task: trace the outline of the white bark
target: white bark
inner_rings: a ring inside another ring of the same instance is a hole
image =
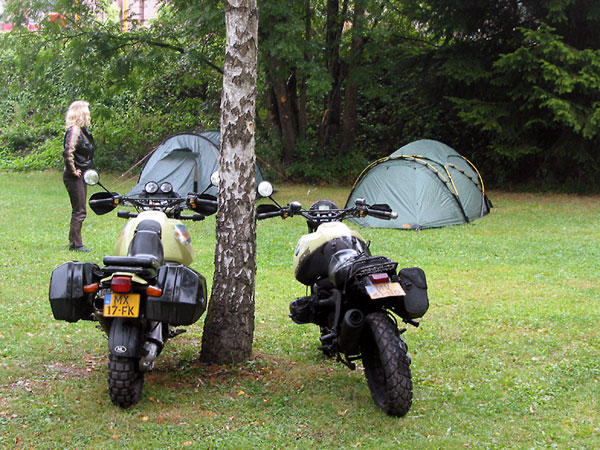
[[[254,327],[254,288],[256,268],[255,175],[254,129],[257,70],[258,16],[256,0],[227,0],[225,14],[227,34],[221,107],[221,140],[219,206],[217,217],[217,243],[215,257],[215,271],[210,302],[204,329],[201,357],[204,362],[219,363],[232,363],[244,361],[251,355]]]

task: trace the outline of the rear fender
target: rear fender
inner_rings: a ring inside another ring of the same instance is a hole
[[[140,352],[142,339],[141,338],[141,323],[138,321],[133,321],[126,319],[118,318],[113,320],[109,334],[109,352],[115,356],[130,357],[140,357]]]

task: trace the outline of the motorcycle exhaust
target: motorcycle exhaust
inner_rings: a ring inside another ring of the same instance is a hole
[[[161,351],[165,341],[162,332],[162,326],[160,322],[154,322],[154,327],[150,333],[147,340],[144,344],[143,348],[145,355],[140,358],[139,363],[139,370],[142,372],[148,372],[153,369],[156,358]]]
[[[342,322],[338,342],[338,344],[343,353],[350,355],[354,355],[359,353],[359,343],[364,325],[364,315],[359,309],[349,309],[346,313]]]

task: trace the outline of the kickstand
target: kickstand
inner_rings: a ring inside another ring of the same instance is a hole
[[[352,360],[356,360],[361,358],[360,357],[349,359],[351,358],[346,357],[342,357],[340,353],[338,351],[337,356],[337,361],[340,362],[346,366],[351,370],[355,370],[356,369],[356,365],[352,362]]]
[[[170,329],[169,332],[169,338],[173,338],[177,336],[186,332],[188,330],[184,329]]]

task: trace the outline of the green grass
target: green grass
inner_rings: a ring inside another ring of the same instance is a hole
[[[47,296],[51,270],[74,256],[101,264],[125,222],[113,213],[101,217],[90,212],[84,224],[84,243],[95,250],[81,257],[66,250],[70,206],[58,171],[18,174],[0,172],[0,448],[370,448],[600,448],[600,197],[491,192],[495,207],[490,215],[469,225],[417,232],[365,229],[360,231],[372,244],[371,251],[393,257],[403,266],[421,266],[428,276],[430,307],[420,326],[405,333],[413,360],[414,403],[406,418],[388,418],[375,407],[360,369],[353,372],[319,355],[317,327],[296,325],[287,318],[289,300],[306,292],[293,276],[290,260],[297,241],[307,228],[300,218],[259,222],[254,357],[245,364],[224,367],[201,365],[198,360],[203,322],[188,327],[188,332],[169,342],[146,382],[142,402],[126,411],[112,405],[107,394],[107,340],[89,321],[70,324],[53,320]],[[214,217],[202,223],[187,223],[194,240],[196,255],[193,267],[211,280],[215,240]],[[299,200],[306,205],[319,198],[329,198],[343,205],[348,188],[276,186],[279,201]],[[124,193],[128,186],[106,175],[104,184]]]

